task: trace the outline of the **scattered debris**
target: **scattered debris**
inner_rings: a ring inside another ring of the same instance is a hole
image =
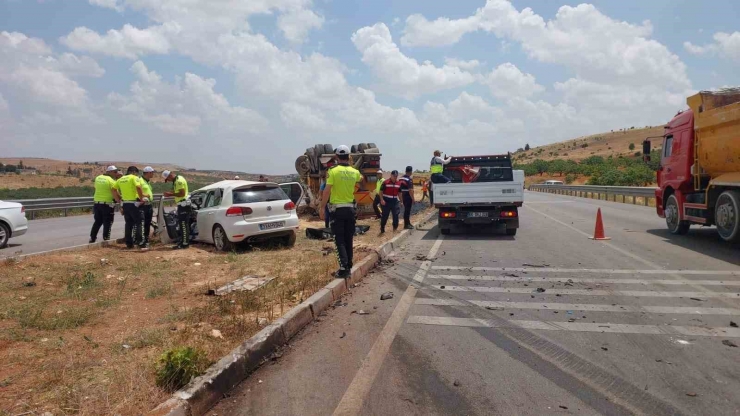
[[[499,307],[487,306],[484,308],[488,310],[499,311],[503,311],[504,309],[503,307]]]
[[[659,363],[664,361],[661,359],[656,359],[655,361]]]
[[[699,298],[693,297],[691,297],[690,300],[699,301],[701,302],[705,300]]]
[[[264,382],[262,380],[258,380],[258,384],[262,384]]]
[[[275,361],[282,357],[284,353],[280,352],[277,351],[273,353],[270,358],[271,361]]]
[[[732,321],[730,321],[730,326],[736,328],[738,327],[738,324],[736,322]]]
[[[646,384],[644,388],[645,391],[649,390],[648,389],[648,385]]]
[[[572,315],[573,313],[573,311],[567,311],[568,316],[569,315]]]
[[[572,323],[576,321],[576,320],[575,318],[571,318],[567,321],[571,323]]]
[[[445,286],[440,286],[440,289],[445,289]]]
[[[394,293],[392,292],[386,292],[381,295],[380,300],[386,300],[391,299],[394,297]]]
[[[206,294],[210,296],[220,296],[228,294],[232,292],[250,291],[254,291],[262,287],[273,280],[274,280],[274,277],[262,277],[254,275],[248,275],[227,284],[217,289],[208,289]]]
[[[131,346],[126,344],[122,344],[122,348],[126,349],[130,349],[131,347]]]
[[[509,273],[505,274],[504,275],[504,276],[509,277],[520,277],[517,274]]]
[[[559,405],[559,408],[566,410],[568,410],[568,407],[563,405]]]
[[[736,348],[739,346],[732,341],[728,340],[724,340],[723,339],[722,344],[730,347],[734,347]]]
[[[101,258],[100,261],[101,265],[105,265],[109,264],[109,260],[105,258]]]
[[[526,263],[522,264],[522,268],[523,267],[542,268],[551,266],[548,264],[533,264]]]
[[[361,315],[369,315],[370,313],[363,310],[360,310],[356,312],[358,313],[356,314]]]
[[[608,348],[607,347],[603,347],[602,345],[601,349],[605,351],[608,351]]]
[[[678,343],[684,345],[688,345],[691,343],[688,341],[679,339],[675,341]]]
[[[24,282],[23,285],[25,287],[32,287],[36,286],[36,283],[34,281],[30,281],[28,282]]]
[[[222,339],[223,339],[223,335],[222,334],[219,330],[215,329],[213,329],[210,334],[213,338]]]
[[[342,339],[346,337],[346,332],[343,332],[341,336],[340,335],[340,339]]]
[[[697,393],[691,392],[685,394],[688,396],[691,397],[696,397],[697,395]]]
[[[459,387],[461,384],[462,383],[458,380],[455,380],[453,384],[455,387]]]
[[[547,290],[545,289],[540,287],[536,289],[536,292],[541,293],[545,292]]]
[[[560,297],[563,295],[560,294],[556,294],[556,297]]]

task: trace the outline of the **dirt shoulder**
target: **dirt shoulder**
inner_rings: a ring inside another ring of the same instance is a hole
[[[119,414],[142,414],[168,398],[171,393],[156,386],[155,370],[159,357],[170,348],[185,346],[198,347],[212,363],[244,340],[328,283],[337,265],[333,242],[307,239],[302,232],[294,248],[262,247],[231,253],[217,253],[209,246],[195,246],[183,252],[156,245],[150,252],[128,251],[119,246],[85,251],[59,253],[30,257],[21,261],[9,260],[0,265],[0,288],[4,293],[0,303],[0,414],[39,413],[96,415]],[[256,292],[241,292],[219,297],[207,296],[206,292],[247,275],[275,278]],[[394,232],[379,236],[377,220],[364,220],[359,223],[372,226],[367,234],[356,237],[356,261],[360,260],[383,242],[393,238]],[[323,222],[302,221],[302,227],[323,227]],[[414,216],[414,221],[427,214],[427,210]]]

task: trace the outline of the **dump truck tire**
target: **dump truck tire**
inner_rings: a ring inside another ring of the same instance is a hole
[[[374,149],[378,147],[377,146],[375,143],[368,143],[368,148]]]
[[[366,143],[360,143],[358,146],[358,150],[360,153],[364,153],[368,148],[368,144]]]
[[[324,149],[323,153],[326,154],[332,154],[334,153],[334,149],[332,145],[330,144],[324,144]]]
[[[717,200],[715,211],[715,223],[718,233],[722,239],[728,242],[735,242],[740,241],[740,192],[733,190],[723,191]]]
[[[357,145],[352,145],[351,148],[351,153],[354,154],[358,153]]]
[[[308,157],[310,164],[310,168],[312,172],[317,172],[318,170],[318,158],[316,155],[316,149],[314,148],[308,148],[306,152],[306,156]]]
[[[297,158],[295,162],[295,168],[297,173],[302,176],[310,173],[311,169],[311,164],[309,159],[307,155],[302,155]]]

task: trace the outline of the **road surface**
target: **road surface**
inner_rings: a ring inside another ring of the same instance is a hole
[[[35,220],[29,221],[29,228],[26,234],[9,240],[8,248],[0,249],[0,259],[6,257],[36,253],[87,244],[89,240],[91,228],[94,221],[92,213],[84,215]],[[124,233],[124,223],[123,216],[116,212],[111,235],[111,239],[122,238]],[[98,241],[102,241],[102,226],[98,236]]]
[[[370,275],[338,305],[298,335],[280,357],[257,370],[208,414],[216,415],[540,415],[563,414],[735,415],[740,411],[740,347],[740,331],[730,321],[740,323],[740,250],[720,242],[713,230],[693,229],[688,236],[670,236],[652,208],[527,192],[517,237],[480,233],[442,237],[434,224],[413,233],[404,249],[396,253],[395,262]],[[601,206],[609,242],[590,241],[597,207]],[[381,293],[394,292],[393,299],[380,301]]]

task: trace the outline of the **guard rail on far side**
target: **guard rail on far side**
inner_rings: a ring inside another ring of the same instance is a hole
[[[61,211],[66,218],[69,209],[89,208],[93,208],[94,202],[92,197],[74,197],[70,198],[50,198],[38,199],[12,200],[6,201],[19,203],[24,206],[29,219],[35,219],[36,212],[49,211]],[[155,194],[152,203],[156,207],[162,194]],[[173,199],[171,198],[165,198],[165,202]]]
[[[650,206],[650,200],[655,200],[655,190],[658,188],[648,187],[599,186],[577,185],[550,185],[538,184],[529,186],[529,190],[533,191],[565,195],[597,199],[612,200],[615,202],[629,203],[628,197],[630,197],[632,205],[640,202],[646,206]],[[621,202],[616,198],[621,195]]]

